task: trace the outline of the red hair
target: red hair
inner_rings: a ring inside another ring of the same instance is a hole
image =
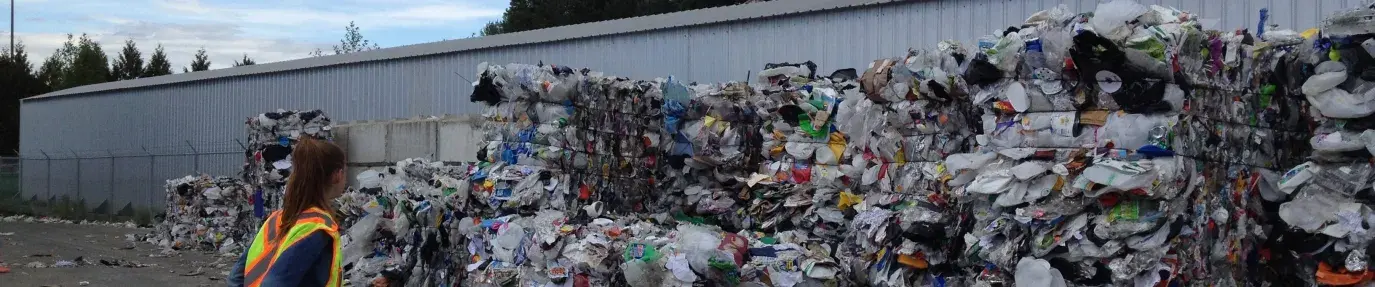
[[[286,234],[293,226],[300,214],[313,207],[322,209],[333,214],[333,208],[328,197],[329,190],[334,173],[346,168],[346,157],[341,148],[330,142],[302,135],[291,154],[292,169],[287,182],[280,221],[279,234]]]

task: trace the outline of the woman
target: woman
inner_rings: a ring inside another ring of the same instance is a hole
[[[271,214],[262,225],[227,281],[231,287],[314,286],[336,287],[341,285],[341,255],[339,251],[339,232],[330,202],[342,194],[346,186],[345,170],[346,160],[343,151],[332,143],[303,136],[291,154],[292,170],[288,179],[282,209]]]

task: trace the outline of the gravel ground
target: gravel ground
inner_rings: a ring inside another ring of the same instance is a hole
[[[88,282],[90,286],[225,286],[223,279],[230,262],[237,259],[196,252],[181,252],[165,257],[157,246],[146,243],[134,244],[125,240],[125,234],[150,232],[150,229],[129,228],[110,226],[51,223],[30,223],[0,222],[0,263],[12,269],[7,273],[0,273],[0,286],[14,287],[37,286],[82,286],[81,282]],[[38,262],[50,266],[60,260],[75,261],[78,257],[91,264],[72,267],[31,268],[26,266],[32,262]],[[103,265],[100,260],[142,263],[150,266],[144,267],[111,267]]]

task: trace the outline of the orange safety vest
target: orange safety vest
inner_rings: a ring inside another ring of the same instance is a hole
[[[289,231],[285,234],[278,234],[281,217],[281,210],[276,211],[271,214],[260,228],[247,252],[244,271],[245,287],[260,287],[267,273],[284,250],[297,243],[315,231],[324,231],[332,238],[332,262],[329,280],[325,286],[332,287],[341,286],[342,280],[341,275],[342,257],[340,253],[340,241],[337,223],[329,213],[317,208],[311,208],[302,213]]]

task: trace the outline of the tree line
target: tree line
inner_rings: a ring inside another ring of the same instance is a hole
[[[111,59],[99,42],[84,34],[79,36],[69,34],[66,42],[51,55],[36,66],[31,61],[23,43],[17,43],[12,51],[7,47],[0,48],[0,155],[16,155],[18,149],[20,106],[21,99],[74,87],[109,82],[154,77],[173,74],[173,68],[161,44],[156,45],[151,56],[145,58],[134,40],[126,40],[121,50]],[[343,54],[378,49],[378,45],[363,38],[360,30],[355,24],[350,23],[343,38],[338,45],[333,46],[333,54]],[[205,49],[201,48],[197,51],[189,65],[182,68],[182,74],[209,70],[212,63]],[[231,64],[235,67],[255,65],[256,61],[246,54]],[[325,56],[325,52],[318,49],[309,56]]]

